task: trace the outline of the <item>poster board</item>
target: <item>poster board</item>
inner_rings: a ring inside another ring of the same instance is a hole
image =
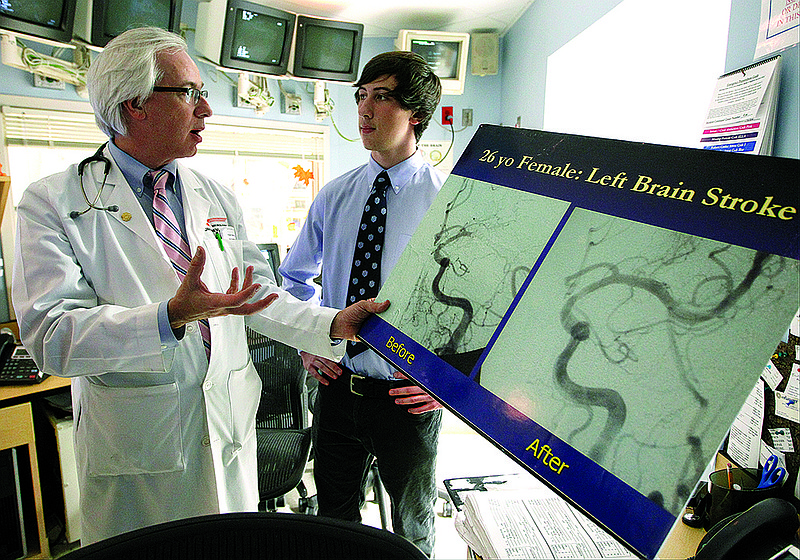
[[[795,160],[647,144],[486,125],[480,126],[377,297],[392,301],[389,310],[367,322],[358,336],[483,435],[642,556],[653,559],[795,313],[800,290],[800,234],[796,223],[800,197],[795,186],[800,164]]]

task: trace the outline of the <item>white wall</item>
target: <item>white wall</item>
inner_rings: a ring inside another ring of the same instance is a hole
[[[519,116],[521,126],[528,128],[544,128],[548,58],[621,4],[622,0],[594,0],[577,3],[560,0],[536,0],[501,41],[500,75],[494,76],[468,76],[465,92],[462,96],[444,96],[442,104],[454,107],[456,129],[460,129],[460,117],[462,108],[473,108],[475,126],[456,134],[454,152],[456,161],[481,122],[514,126]],[[799,120],[800,88],[798,84],[798,46],[784,52],[778,125],[773,153],[789,157],[800,157]],[[724,72],[752,63],[760,14],[760,0],[732,0]],[[81,101],[70,84],[62,91],[34,88],[32,74],[0,64],[0,93]],[[256,118],[252,110],[235,108],[233,87],[222,75],[201,64],[213,108],[217,114]],[[352,139],[357,139],[357,123],[351,85],[331,85],[330,90],[336,105],[334,117],[342,134]],[[331,128],[331,178],[336,176],[363,162],[366,156],[359,142],[346,142]],[[277,104],[262,118],[270,120],[315,123],[312,107],[312,96],[302,82],[286,81],[285,87],[302,95],[305,110],[302,116],[282,115]],[[393,38],[368,38],[364,40],[361,65],[380,52],[393,49]],[[424,136],[424,140],[450,140],[450,131],[438,125],[440,114],[437,110],[436,119]],[[195,26],[197,7],[195,0],[184,3],[182,21],[191,28]],[[597,88],[594,83],[585,83],[580,97],[590,103]],[[670,31],[659,27],[662,21],[644,21],[641,29],[652,29],[661,36]],[[279,89],[275,80],[269,80],[271,92],[279,100]],[[641,39],[629,48],[644,51],[653,46],[640,45]],[[674,29],[674,41],[680,40],[682,30]],[[689,20],[692,15],[687,8],[680,8]],[[187,38],[193,45],[193,32],[189,31]],[[687,2],[680,0],[676,5],[683,6]],[[330,120],[320,123],[330,127]]]
[[[624,0],[588,28],[548,57],[543,129],[554,131],[682,146],[696,146],[717,78],[723,72],[727,42],[730,0],[672,0],[668,3],[649,0]]]
[[[518,117],[524,128],[545,128],[546,90],[549,57],[622,4],[622,0],[595,0],[578,4],[561,0],[536,0],[505,37],[503,45],[502,70],[502,95],[499,124],[513,125]],[[629,36],[638,38],[631,41],[629,48],[650,54],[653,65],[669,66],[661,82],[653,86],[669,88],[681,83],[674,73],[674,66],[683,64],[687,55],[678,48],[687,31],[695,34],[688,39],[699,46],[695,57],[708,57],[709,69],[717,63],[718,35],[713,49],[704,49],[698,35],[695,17],[698,3],[680,1],[668,4],[671,9],[677,9],[678,21],[684,21],[682,28],[672,29],[665,20],[656,18],[641,22],[643,30],[652,30],[650,44],[646,34],[630,32]],[[712,78],[753,62],[760,15],[760,0],[732,0],[729,14],[724,10],[715,21],[715,26],[728,24],[724,64],[718,71],[708,70]],[[796,158],[800,157],[800,120],[798,76],[798,45],[782,52],[783,59],[774,155]],[[575,95],[596,113],[604,110],[596,95],[598,88],[614,86],[587,80]],[[617,42],[620,37],[609,37],[608,41],[595,44],[604,49]],[[606,54],[607,58],[598,62],[614,69],[612,54]],[[636,76],[636,69],[630,69],[625,80]],[[594,129],[600,135],[608,135],[608,129]],[[710,90],[705,99],[697,101],[701,106],[710,99]],[[695,75],[691,77],[693,87],[699,78]],[[646,123],[648,115],[636,115]],[[617,33],[626,34],[625,29],[617,29]],[[594,53],[586,51],[587,58]]]

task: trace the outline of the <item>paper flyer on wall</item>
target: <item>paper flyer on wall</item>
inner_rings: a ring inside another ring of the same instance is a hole
[[[772,151],[775,117],[778,100],[780,73],[780,55],[725,74],[718,79],[698,147],[713,150],[770,155]]]
[[[740,467],[757,469],[759,465],[759,455],[761,444],[761,435],[764,419],[764,381],[759,378],[740,410],[731,426],[727,446],[727,455]]]
[[[800,165],[797,160],[655,145],[487,125],[480,126],[377,297],[392,301],[389,310],[367,322],[358,336],[500,448],[643,557],[654,557],[796,312],[800,288],[800,229],[796,226],[800,195],[795,187]]]
[[[800,2],[796,0],[762,0],[759,34],[754,56],[754,61],[758,59],[797,44],[800,37]]]

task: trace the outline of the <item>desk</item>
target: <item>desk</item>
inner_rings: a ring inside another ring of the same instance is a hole
[[[657,556],[660,559],[685,559],[694,555],[701,540],[706,533],[705,529],[689,527],[679,520],[662,545]]]
[[[705,529],[699,528],[692,528],[686,525],[679,519],[662,545],[657,558],[666,560],[669,559],[683,559],[688,558],[694,555],[701,540],[706,533]],[[714,470],[719,470],[724,468],[728,461],[724,456],[718,453],[716,457]]]
[[[28,446],[34,503],[36,511],[39,549],[31,558],[50,558],[50,550],[45,527],[39,471],[35,439],[32,409],[30,401],[31,396],[54,390],[61,389],[70,385],[70,379],[51,377],[41,383],[33,385],[15,386],[0,386],[0,450]]]
[[[6,401],[16,402],[14,401],[27,400],[32,395],[38,395],[47,392],[69,387],[71,382],[69,378],[64,378],[52,376],[39,383],[27,385],[4,385],[0,386],[0,406],[6,406]]]
[[[514,492],[515,498],[526,489],[533,487],[539,484],[532,480],[530,475],[505,475],[470,477],[445,480],[445,484],[451,500],[456,509],[460,510],[464,508],[464,500],[466,495],[474,491],[485,495],[495,491]],[[665,560],[670,559],[685,559],[694,555],[701,540],[706,533],[703,529],[693,528],[686,525],[679,519],[673,529],[665,540],[656,558]],[[481,558],[472,549],[469,538],[475,535],[460,535],[470,546],[469,552],[472,558]],[[561,539],[560,544],[565,544]]]

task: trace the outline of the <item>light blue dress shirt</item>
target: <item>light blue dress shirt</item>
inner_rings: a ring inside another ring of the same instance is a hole
[[[327,307],[346,308],[346,297],[356,237],[364,206],[375,178],[384,169],[371,158],[369,162],[331,181],[322,188],[311,205],[306,222],[279,269],[283,279],[282,287],[300,299],[316,301]],[[381,263],[381,284],[385,281],[444,182],[446,175],[427,164],[418,150],[411,157],[387,170],[392,186],[387,192],[387,223]],[[342,363],[358,374],[383,379],[393,379],[394,368],[371,350],[352,358],[346,355]],[[321,289],[313,280],[322,272]]]

